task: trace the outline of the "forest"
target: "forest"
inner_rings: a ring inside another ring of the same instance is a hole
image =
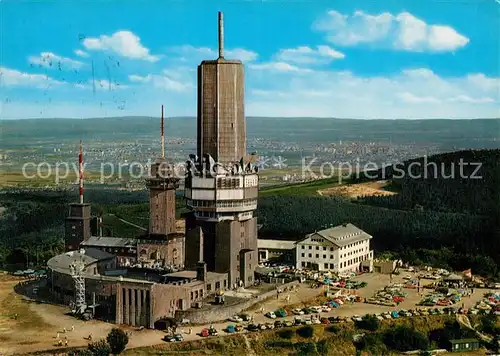
[[[479,174],[482,179],[448,178],[438,175],[420,179],[397,176],[395,168],[386,170],[392,183],[391,188],[399,193],[388,197],[362,197],[353,201],[344,198],[301,195],[265,195],[260,197],[257,214],[259,221],[263,226],[259,232],[259,238],[286,239],[298,239],[313,231],[349,222],[364,230],[373,236],[372,245],[377,254],[388,253],[415,264],[427,264],[460,270],[471,268],[474,273],[492,276],[500,275],[500,170],[500,150],[481,150],[456,152],[426,158],[427,162],[444,163],[445,167],[460,161],[481,163]],[[72,190],[53,191],[4,189],[0,191],[0,265],[41,265],[50,257],[63,251],[64,219],[68,211],[67,203],[76,201],[76,192]],[[118,222],[116,217],[120,217],[147,228],[149,214],[148,197],[145,191],[132,192],[98,188],[86,191],[85,199],[92,204],[92,212],[96,215],[104,214],[104,235],[126,237],[138,236],[144,232]],[[353,177],[350,183],[383,178],[380,171],[363,177]],[[182,197],[177,198],[177,212],[179,217],[185,205]],[[399,165],[397,169],[410,169],[410,161]],[[471,166],[463,175],[470,176],[475,168]]]

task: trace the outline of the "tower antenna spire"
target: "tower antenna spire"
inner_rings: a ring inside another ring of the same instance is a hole
[[[80,204],[84,204],[83,191],[84,176],[83,161],[83,149],[82,140],[80,140],[79,151],[79,190]]]
[[[162,158],[165,158],[165,148],[164,129],[164,107],[162,104],[161,109],[161,150]]]
[[[224,58],[224,31],[223,14],[222,12],[218,12],[218,32],[219,58]]]

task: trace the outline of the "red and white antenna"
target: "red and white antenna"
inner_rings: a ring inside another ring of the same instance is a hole
[[[83,149],[82,140],[80,140],[79,159],[79,188],[80,204],[84,204],[83,193],[84,171],[83,168]]]
[[[164,108],[162,104],[161,109],[161,148],[162,158],[165,158],[165,147],[164,128]]]

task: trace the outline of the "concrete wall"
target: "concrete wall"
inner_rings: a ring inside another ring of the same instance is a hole
[[[250,299],[242,303],[234,305],[217,307],[209,310],[203,309],[197,310],[177,311],[175,315],[177,319],[189,319],[191,323],[197,324],[201,324],[218,321],[226,320],[230,317],[238,314],[258,303],[270,297],[276,297],[277,290],[273,290],[257,296],[256,298]],[[286,284],[279,285],[279,289],[296,285],[300,282],[294,281]]]

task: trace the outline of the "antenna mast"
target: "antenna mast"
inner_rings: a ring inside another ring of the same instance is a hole
[[[165,158],[165,147],[164,128],[164,108],[162,104],[161,109],[161,150],[162,158]]]
[[[79,190],[80,204],[84,204],[83,193],[84,171],[83,168],[83,149],[82,140],[80,140],[79,157]]]
[[[75,313],[79,314],[83,314],[86,308],[85,291],[85,277],[83,276],[83,272],[85,268],[85,264],[81,261],[74,261],[70,266],[71,275],[74,281],[75,291],[75,300],[74,305],[75,309]]]
[[[224,57],[224,29],[223,18],[223,14],[222,12],[218,12],[218,26],[219,54],[219,58],[223,59]]]

